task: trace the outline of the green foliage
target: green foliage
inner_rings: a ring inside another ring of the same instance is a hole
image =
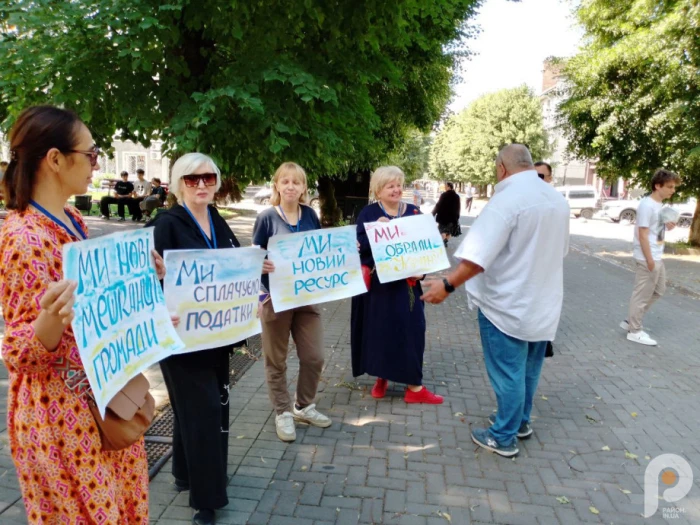
[[[408,2],[325,1],[315,0],[250,2],[215,0],[90,0],[57,3],[53,0],[16,0],[0,9],[0,117],[6,130],[23,107],[39,103],[53,103],[72,108],[80,114],[101,146],[108,147],[116,130],[122,139],[148,143],[162,138],[166,155],[198,150],[212,154],[224,172],[239,181],[267,178],[282,160],[294,160],[306,167],[312,177],[341,174],[371,166],[397,148],[409,126],[427,131],[440,116],[449,98],[449,84],[456,58],[466,53],[462,46],[449,43],[468,39],[471,29],[465,24],[482,0],[412,0]]]
[[[680,172],[684,179],[683,191],[688,194],[700,195],[700,171],[692,152],[700,146],[700,3],[696,0],[636,0],[621,2],[610,0],[588,0],[577,11],[577,17],[587,32],[587,43],[581,52],[566,63],[565,74],[570,85],[564,102],[560,108],[571,151],[580,157],[597,159],[597,173],[609,178],[624,177],[647,188],[655,168],[664,167]]]
[[[435,139],[430,154],[430,171],[434,178],[441,180],[447,179],[460,182],[470,182],[475,185],[487,184],[495,182],[495,161],[498,151],[507,144],[515,142],[527,144],[534,159],[546,157],[549,151],[549,145],[543,123],[541,106],[539,100],[526,85],[485,95],[476,100],[460,113],[449,118]]]
[[[404,139],[397,148],[388,155],[386,164],[400,167],[404,172],[406,176],[406,183],[420,178],[427,173],[430,147],[432,141],[429,134],[416,129],[412,129],[407,132]]]

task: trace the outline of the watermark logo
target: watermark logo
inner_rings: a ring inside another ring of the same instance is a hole
[[[693,485],[693,472],[689,463],[683,458],[674,454],[662,454],[649,462],[646,469],[644,479],[644,511],[643,516],[647,518],[652,516],[658,511],[659,493],[659,480],[661,480],[663,492],[662,496],[665,501],[671,503],[679,501],[687,495]],[[677,518],[686,511],[681,507],[670,507],[662,509],[664,519]]]

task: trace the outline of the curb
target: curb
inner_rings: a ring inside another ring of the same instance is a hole
[[[634,270],[625,264],[618,262],[590,252],[571,243],[570,244],[570,249],[577,252],[594,258],[625,270],[634,273]],[[699,293],[684,286],[677,284],[670,280],[667,280],[667,284],[671,287],[683,294],[692,297],[696,299],[700,299],[700,293]]]
[[[681,255],[700,256],[700,248],[688,247],[677,247],[670,244],[666,244],[664,252],[666,254],[677,255]]]

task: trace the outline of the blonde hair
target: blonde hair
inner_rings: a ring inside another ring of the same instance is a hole
[[[404,173],[398,166],[381,166],[372,173],[370,181],[370,195],[376,200],[380,191],[389,183],[397,179],[403,187],[405,179]]]
[[[176,160],[172,167],[169,188],[169,192],[175,195],[180,201],[182,198],[182,190],[180,184],[181,178],[185,175],[191,174],[204,164],[209,164],[211,168],[217,175],[216,192],[221,188],[221,174],[219,169],[216,165],[211,157],[201,153],[187,153]]]
[[[308,204],[308,185],[306,171],[300,166],[293,162],[283,162],[277,169],[272,179],[272,183],[270,204],[274,206],[280,205],[281,197],[277,189],[276,185],[281,178],[285,175],[292,174],[297,181],[303,182],[305,188],[298,201],[302,204]]]

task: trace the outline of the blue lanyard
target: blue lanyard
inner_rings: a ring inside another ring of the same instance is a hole
[[[290,223],[285,214],[284,211],[281,206],[277,206],[288,227],[292,233],[300,231],[301,217],[302,214],[300,206],[298,209],[299,210],[297,223],[296,226],[296,231],[294,228]]]
[[[186,205],[183,203],[184,208],[197,226],[209,249],[217,249],[217,241],[212,218],[211,213],[208,207],[207,208],[208,215],[210,227],[211,237],[211,242],[210,240],[202,229],[198,222],[193,215]],[[213,241],[213,246],[211,245]]]
[[[380,201],[378,201],[378,203],[383,213],[386,217],[387,218],[391,220],[391,219],[398,218],[402,216],[402,207],[403,203],[401,202],[399,203],[399,207],[398,212],[396,216],[392,216],[388,214]]]
[[[33,199],[29,201],[31,205],[35,208],[41,213],[51,220],[56,224],[64,229],[70,236],[74,238],[78,238],[74,232],[63,222],[37,203]],[[78,222],[70,213],[66,211],[66,214],[69,218],[76,230],[84,240],[88,238],[81,226]]]

